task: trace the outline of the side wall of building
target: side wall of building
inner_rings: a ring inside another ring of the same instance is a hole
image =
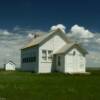
[[[31,47],[33,48],[29,48],[21,50],[21,69],[24,71],[31,71],[38,72],[38,59],[39,61],[38,54],[38,47]]]

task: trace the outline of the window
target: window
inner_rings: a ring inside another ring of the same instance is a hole
[[[76,53],[76,52],[74,50],[73,55],[74,57]]]
[[[47,51],[46,50],[42,50],[42,58],[43,60],[47,60]]]
[[[23,64],[25,62],[25,58],[23,58],[22,60]]]
[[[25,63],[26,63],[26,58],[23,58],[22,62]]]
[[[52,61],[50,60],[52,60],[52,55],[53,51],[52,50],[48,50],[48,60]]]
[[[58,58],[58,66],[61,66],[61,59],[59,55]]]
[[[53,51],[51,50],[42,50],[42,60],[44,61],[48,61],[46,62],[52,61],[53,55]]]
[[[30,57],[30,61],[33,62],[33,57]]]
[[[33,58],[33,62],[36,62],[36,57],[34,56],[35,57],[31,57]]]
[[[22,61],[24,63],[36,62],[36,57],[35,56],[33,57],[23,58]]]
[[[27,64],[29,61],[29,59],[27,57],[26,60]]]
[[[28,62],[31,62],[31,57],[27,58],[29,59]]]

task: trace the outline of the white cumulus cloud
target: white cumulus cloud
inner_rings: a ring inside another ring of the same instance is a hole
[[[61,29],[65,34],[65,31],[66,27],[62,24],[58,24],[53,26],[52,25],[51,30],[54,31],[58,29]]]
[[[72,26],[71,31],[72,35],[82,38],[93,38],[94,36],[94,34],[87,29],[86,29],[83,27],[76,24],[77,25]]]
[[[33,38],[35,36],[31,33],[29,33],[28,36],[29,38]]]
[[[10,35],[12,33],[8,32],[8,30],[4,30],[0,29],[0,35]]]
[[[11,31],[0,29],[0,67],[3,67],[4,63],[5,63],[9,60],[13,60],[16,64],[17,67],[20,67],[20,50],[30,39],[34,37],[34,34],[41,35],[47,34],[49,32],[44,32],[40,30],[29,29],[25,28],[16,27]],[[73,27],[72,25],[71,32],[69,34],[73,35],[73,37],[77,37],[80,38],[75,40],[82,41],[82,43],[87,44],[86,49],[87,49],[89,53],[88,58],[90,60],[86,62],[90,62],[89,63],[88,67],[91,63],[93,63],[98,66],[100,65],[100,52],[99,54],[100,48],[100,35],[99,35],[100,33],[96,33],[96,34],[91,32],[83,27],[82,27],[78,25],[74,25]],[[66,27],[64,25],[60,24],[54,26],[53,27],[52,25],[51,30],[55,30],[59,28],[64,32],[65,32]],[[85,37],[84,39],[82,38]],[[94,53],[93,51],[94,49]],[[69,36],[70,38],[70,35]]]
[[[97,40],[96,38],[96,43],[100,44],[100,38],[98,38]]]

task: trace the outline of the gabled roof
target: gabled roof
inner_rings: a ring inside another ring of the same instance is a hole
[[[38,44],[42,42],[40,41],[43,41],[47,36],[48,35],[44,35],[39,37],[38,37],[31,40],[30,42],[26,44],[27,45],[22,48],[23,49],[28,48],[34,46],[38,45]]]
[[[55,54],[63,54],[68,53],[71,49],[76,48],[81,52],[84,54],[85,54],[89,53],[80,45],[76,43],[70,43],[65,45],[61,48],[61,49],[56,52]]]
[[[10,63],[11,64],[17,65],[12,61],[11,60],[7,63],[6,64]]]
[[[59,50],[54,54],[63,54],[68,52],[73,48],[75,47],[76,48],[82,52],[83,54],[87,54],[88,52],[80,45],[76,43],[71,41],[71,39],[70,41],[68,37],[67,39],[66,33],[62,32],[62,30],[60,29],[58,29],[54,31],[44,35],[40,36],[36,38],[33,38],[31,42],[29,42],[26,46],[22,48],[22,50],[25,49],[32,47],[34,47],[40,45],[44,43],[54,36],[54,35],[58,34],[59,35],[64,39],[67,44],[63,46],[60,50]]]
[[[24,49],[36,46],[43,43],[51,37],[56,34],[59,34],[62,38],[63,36],[63,38],[67,43],[71,41],[67,38],[67,37],[65,33],[63,33],[61,29],[58,29],[54,31],[49,33],[36,38],[33,38],[31,42],[29,42],[25,47],[21,48]]]

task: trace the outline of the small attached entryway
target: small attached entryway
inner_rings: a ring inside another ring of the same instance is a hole
[[[84,73],[85,71],[85,56],[84,58],[83,54],[79,53],[81,52],[79,51],[75,48],[72,49],[72,50],[67,53],[63,54],[57,54],[56,58],[57,60],[56,61],[56,65],[57,71],[68,73],[82,73],[80,72]]]
[[[83,72],[81,73],[85,72],[85,58],[77,49],[73,49],[73,50],[69,52],[69,53],[65,55],[65,72],[72,73],[79,73]]]
[[[85,73],[86,71],[86,58],[85,57],[88,52],[82,48],[82,47],[77,44],[71,44],[73,45],[69,44],[71,45],[65,46],[56,53],[56,60],[57,58],[56,64],[57,70],[61,72],[68,73]]]

